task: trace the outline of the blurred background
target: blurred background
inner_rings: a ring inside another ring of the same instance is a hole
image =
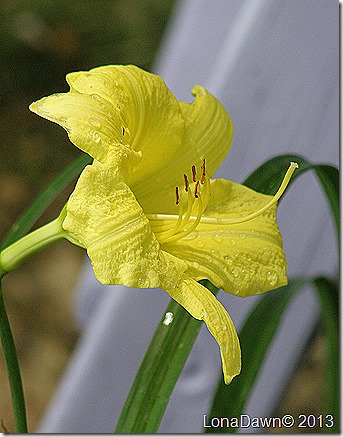
[[[65,76],[68,72],[89,69],[98,65],[132,63],[146,69],[151,68],[163,34],[176,2],[172,0],[100,0],[96,1],[78,0],[57,0],[48,2],[43,0],[8,0],[1,3],[0,52],[0,102],[2,115],[0,125],[1,142],[0,187],[0,239],[4,236],[14,222],[31,202],[53,178],[78,155],[78,151],[69,141],[63,129],[30,113],[28,106],[31,102],[51,93],[68,91]],[[62,242],[35,255],[16,271],[6,276],[3,282],[3,291],[16,341],[24,383],[27,403],[29,430],[35,430],[51,397],[78,338],[78,331],[72,316],[73,291],[84,256],[84,251],[68,243]],[[324,344],[319,328],[311,340],[306,352],[276,414],[322,414],[324,366]],[[0,418],[9,431],[14,429],[9,388],[2,354],[0,354]],[[42,217],[36,227],[56,217],[72,189],[71,184]]]
[[[132,63],[146,69],[150,69],[174,4],[174,0],[99,0],[95,1],[81,0],[9,0],[0,2],[0,108],[2,116],[0,123],[0,240],[5,235],[14,222],[32,201],[78,154],[78,150],[69,141],[63,129],[36,116],[28,110],[28,105],[35,100],[55,92],[67,92],[68,88],[65,77],[68,72],[89,69],[100,65]],[[27,403],[29,430],[35,430],[78,337],[78,332],[72,317],[73,289],[85,252],[73,245],[63,242],[37,254],[22,265],[19,270],[7,276],[3,282],[3,291],[14,333],[19,356]],[[0,357],[0,418],[9,431],[14,430],[9,387],[2,351]],[[71,185],[41,218],[37,226],[56,217],[72,189]]]

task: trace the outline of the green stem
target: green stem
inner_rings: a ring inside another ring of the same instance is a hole
[[[0,254],[0,280],[6,273],[14,270],[28,257],[39,250],[65,238],[76,244],[80,245],[76,239],[62,228],[62,224],[66,213],[66,208],[63,209],[58,218],[47,224],[28,234],[4,249]],[[22,381],[13,337],[2,294],[0,288],[0,335],[5,358],[10,385],[15,424],[16,433],[28,433],[27,426],[25,404]]]
[[[80,243],[69,233],[62,228],[62,223],[65,217],[65,212],[66,208],[65,207],[56,219],[28,234],[3,250],[0,254],[0,278],[6,273],[14,270],[28,257],[38,251],[54,243],[63,239],[67,239],[75,244],[80,245]]]
[[[26,433],[28,432],[26,415],[25,402],[21,377],[16,351],[13,337],[4,302],[1,290],[0,291],[0,336],[6,362],[7,370],[9,378],[14,415],[15,427],[15,433]]]

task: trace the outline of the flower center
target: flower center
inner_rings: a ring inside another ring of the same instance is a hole
[[[200,222],[205,223],[225,225],[226,224],[237,224],[249,221],[257,217],[272,207],[277,202],[284,192],[290,180],[293,173],[298,166],[296,162],[291,162],[289,167],[278,190],[271,200],[262,207],[247,216],[234,218],[223,218],[201,217],[208,204],[210,196],[210,182],[206,177],[205,164],[205,160],[202,161],[200,180],[196,176],[196,167],[192,165],[192,182],[189,182],[187,175],[184,174],[184,185],[181,191],[178,186],[175,189],[175,202],[179,208],[179,212],[178,216],[174,215],[160,214],[148,214],[147,216],[158,241],[162,244],[176,241],[185,237],[195,230]]]
[[[210,195],[210,184],[206,177],[205,160],[204,158],[201,168],[200,178],[197,180],[197,170],[193,164],[191,171],[192,171],[191,183],[185,173],[183,176],[183,188],[175,187],[175,202],[179,209],[178,216],[162,215],[161,218],[166,220],[161,222],[159,215],[149,216],[150,222],[157,239],[162,244],[176,241],[186,236],[195,230],[201,220],[203,212],[208,204]],[[173,219],[175,225],[170,224],[169,218]]]

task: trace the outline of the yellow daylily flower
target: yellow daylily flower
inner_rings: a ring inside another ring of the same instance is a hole
[[[233,135],[233,125],[225,109],[210,93],[200,86],[193,88],[194,102],[190,104],[176,100],[161,78],[133,66],[108,66],[66,75],[70,91],[41,99],[30,106],[31,111],[64,127],[73,143],[94,158],[93,163],[84,169],[68,202],[63,228],[86,248],[98,280],[105,284],[118,284],[142,288],[159,287],[165,290],[194,317],[204,321],[220,347],[225,382],[229,383],[240,372],[241,364],[239,340],[232,321],[226,310],[210,291],[196,281],[206,278],[224,291],[241,296],[257,294],[286,284],[286,262],[276,218],[276,203],[286,186],[295,166],[291,166],[277,194],[273,197],[258,193],[239,184],[222,179],[210,179],[230,149]]]

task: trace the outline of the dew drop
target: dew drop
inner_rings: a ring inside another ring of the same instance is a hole
[[[278,277],[277,273],[269,271],[267,273],[267,280],[272,286],[276,285],[278,281]]]
[[[233,263],[233,262],[230,256],[229,255],[225,255],[224,258],[225,263],[228,265],[232,265]]]
[[[227,330],[227,326],[224,324],[222,324],[222,328],[224,331]]]
[[[213,262],[213,258],[212,257],[208,255],[207,257],[206,255],[206,259],[209,264],[212,264]]]
[[[192,263],[193,267],[196,269],[198,269],[200,265],[199,264],[199,263],[195,261],[195,262]]]
[[[239,270],[238,268],[234,268],[231,273],[232,273],[232,275],[236,278],[237,278],[239,274]]]
[[[101,140],[101,138],[98,132],[90,131],[89,134],[90,138],[96,143],[99,143]]]
[[[198,236],[198,232],[197,231],[193,231],[195,232],[192,232],[184,237],[183,236],[183,240],[193,240]]]
[[[223,236],[219,233],[217,233],[213,235],[213,240],[219,243],[221,243],[223,240]]]
[[[94,118],[90,118],[89,121],[90,124],[95,127],[100,127],[101,125],[100,121],[98,119]]]
[[[233,246],[236,245],[236,240],[235,239],[231,239],[231,243]]]
[[[101,101],[102,100],[100,96],[97,94],[92,94],[91,96],[94,100],[99,101]]]
[[[45,114],[49,114],[50,112],[50,110],[46,109],[46,107],[44,105],[40,104],[36,106],[38,107],[37,108],[41,113]]]
[[[198,240],[197,242],[197,246],[200,248],[203,248],[204,246],[204,242],[202,240]]]
[[[240,238],[243,239],[247,238],[246,237],[246,234],[242,234],[244,233],[240,234]]]

